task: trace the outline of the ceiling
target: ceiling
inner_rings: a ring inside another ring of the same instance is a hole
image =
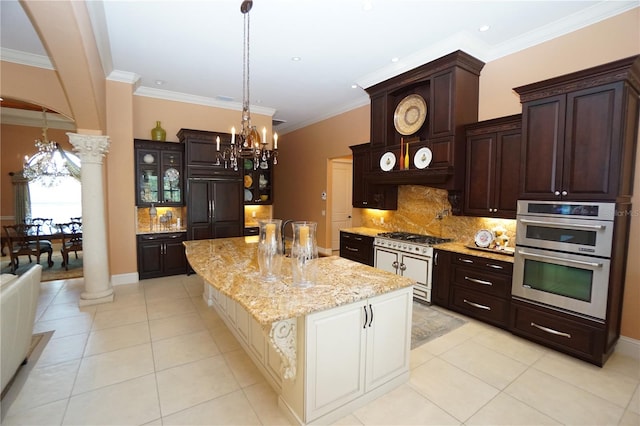
[[[624,1],[547,1],[315,0],[255,0],[250,15],[250,97],[253,113],[272,114],[278,132],[285,133],[368,103],[369,97],[363,89],[451,52],[460,49],[486,62],[567,33],[639,6],[638,0]],[[114,79],[129,78],[137,81],[136,94],[223,107],[240,110],[242,99],[243,16],[240,10],[241,0],[155,1],[87,1],[106,77]],[[47,67],[47,53],[17,0],[1,0],[0,5],[2,59]],[[489,31],[478,31],[483,24],[490,26]]]

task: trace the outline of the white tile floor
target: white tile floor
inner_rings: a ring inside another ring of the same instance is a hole
[[[114,303],[78,308],[77,301],[83,286],[81,279],[43,283],[35,331],[56,330],[36,362],[24,369],[2,404],[2,425],[251,425],[276,425],[289,424],[277,405],[276,396],[220,319],[201,299],[202,282],[196,275],[142,281],[138,284],[115,287],[116,297]],[[640,362],[615,353],[602,369],[515,337],[504,331],[473,321],[412,351],[410,381],[336,423],[342,425],[390,425],[394,424],[447,425],[527,425],[550,424],[593,425],[640,425]]]

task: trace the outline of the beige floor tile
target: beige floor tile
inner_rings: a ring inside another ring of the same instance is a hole
[[[136,323],[148,320],[146,309],[142,308],[139,306],[132,306],[130,307],[125,307],[121,309],[116,309],[96,312],[92,331],[100,330],[123,325]]]
[[[83,356],[89,356],[134,346],[150,342],[150,335],[148,322],[145,321],[92,331],[89,335],[85,351]]]
[[[224,322],[223,320],[214,309],[213,307],[203,306],[198,304],[194,304],[199,314],[203,321],[205,326],[209,329],[213,329],[224,326]]]
[[[92,317],[84,316],[65,318],[47,321],[39,321],[34,324],[34,333],[44,332],[53,330],[54,332],[52,339],[80,334],[87,334],[91,329],[92,324],[94,320]]]
[[[146,423],[160,418],[160,414],[155,375],[151,374],[145,376],[77,395],[71,398],[63,421],[63,425],[134,425]]]
[[[77,301],[76,302],[56,304],[50,304],[40,318],[41,321],[45,321],[58,319],[72,317],[85,316],[92,317],[96,311],[96,306],[79,307]]]
[[[125,308],[136,307],[141,309],[145,309],[145,300],[144,293],[141,288],[139,291],[121,292],[116,292],[114,296],[114,301],[110,303],[104,303],[97,306],[97,312],[116,310]],[[118,285],[114,288],[120,287]]]
[[[260,425],[262,424],[252,409],[244,394],[240,390],[194,406],[169,416],[163,417],[163,425],[230,425]]]
[[[449,333],[432,340],[420,346],[435,355],[438,355],[476,336],[485,331],[485,329],[473,322],[468,322]]]
[[[613,370],[599,367],[557,352],[550,352],[534,364],[534,368],[572,384],[584,390],[609,401],[621,407],[626,408],[638,384],[638,380],[623,375]]]
[[[614,352],[607,361],[603,367],[604,369],[616,371],[617,372],[628,377],[633,378],[640,381],[640,359]]]
[[[186,278],[183,282],[184,287],[191,297],[201,297],[203,293],[204,284],[203,279],[196,275],[191,275],[190,277]]]
[[[333,426],[361,426],[364,424],[352,414],[351,414],[342,418],[331,424]]]
[[[73,395],[75,395],[149,374],[154,372],[154,368],[152,352],[150,343],[140,345],[131,347],[83,358],[81,363],[73,390]]]
[[[160,371],[169,368],[221,354],[209,333],[205,330],[156,341],[152,344],[156,371]]]
[[[292,424],[278,405],[278,396],[270,385],[266,382],[262,382],[244,388],[243,391],[255,413],[256,413],[262,424],[267,425],[288,425]]]
[[[523,426],[540,425],[559,425],[560,423],[530,406],[504,393],[500,393],[496,397],[483,407],[466,422],[465,425],[480,425],[495,426],[499,425],[510,426],[514,426],[519,425]]]
[[[264,377],[257,368],[251,359],[242,348],[238,350],[224,353],[224,358],[231,369],[238,383],[242,388],[265,381]]]
[[[51,304],[71,303],[79,301],[80,295],[84,290],[84,279],[82,278],[77,281],[69,282],[63,286],[52,301]]]
[[[80,364],[80,359],[41,367],[35,366],[30,372],[20,392],[10,407],[6,415],[14,415],[25,410],[37,407],[57,401],[65,400],[70,396],[76,374]]]
[[[478,336],[473,338],[473,341],[481,344],[486,347],[501,353],[519,362],[527,365],[531,365],[543,356],[549,350],[537,344],[518,337],[504,330],[500,330],[496,328],[486,333],[483,333]]]
[[[73,335],[54,339],[50,339],[47,343],[38,359],[37,366],[43,366],[65,362],[82,358],[88,338],[88,333]]]
[[[215,356],[161,371],[156,373],[161,410],[163,417],[238,390],[239,386],[226,362],[222,356]]]
[[[467,341],[443,353],[440,357],[448,362],[482,380],[492,386],[502,390],[517,377],[528,368],[526,365],[502,354],[477,343],[473,341]]]
[[[407,385],[402,385],[372,402],[354,412],[353,415],[365,425],[390,425],[394,424],[411,425],[459,425],[460,422],[442,409]]]
[[[196,312],[196,310],[190,298],[185,298],[169,299],[164,298],[160,299],[153,299],[147,302],[147,311],[150,320],[165,318],[181,314]]]
[[[624,426],[636,426],[640,425],[640,415],[636,413],[626,410],[622,417],[622,418],[619,423],[619,425]]]
[[[188,292],[187,292],[179,279],[175,277],[167,277],[163,279],[157,279],[145,280],[144,285],[145,297],[148,303],[149,302],[156,299],[167,298],[171,299],[184,298],[188,298],[189,296]]]
[[[416,369],[412,370],[409,383],[417,391],[460,421],[464,422],[498,393],[497,389],[456,367],[438,358],[434,358]]]
[[[581,425],[595,425],[616,424],[623,414],[624,409],[562,380],[533,368],[528,370],[505,389],[506,393],[523,402],[536,408],[543,413],[564,424]]]
[[[65,399],[40,406],[5,417],[2,422],[2,426],[44,426],[61,425],[64,414],[69,400]]]
[[[187,334],[199,331],[206,330],[205,326],[197,313],[191,313],[189,314],[149,321],[150,332],[152,341],[155,341],[180,335]]]
[[[222,324],[209,330],[209,331],[221,352],[224,353],[241,349],[241,345],[235,337],[229,330],[223,322]]]
[[[634,393],[631,398],[631,400],[628,406],[628,409],[632,412],[640,415],[640,385],[638,386],[637,386]]]
[[[424,346],[420,346],[410,351],[410,369],[413,369],[423,364],[433,358],[434,356],[428,349],[423,347]]]

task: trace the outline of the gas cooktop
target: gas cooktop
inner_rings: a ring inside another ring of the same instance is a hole
[[[452,239],[441,238],[429,235],[418,234],[406,232],[386,232],[377,234],[378,237],[409,242],[418,244],[433,245],[452,241]]]

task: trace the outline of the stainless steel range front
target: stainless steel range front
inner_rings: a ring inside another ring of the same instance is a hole
[[[390,232],[378,234],[374,240],[374,264],[377,268],[410,278],[416,281],[414,288],[414,298],[422,302],[431,303],[431,294],[433,245],[446,242],[452,240],[426,235],[403,232]]]

